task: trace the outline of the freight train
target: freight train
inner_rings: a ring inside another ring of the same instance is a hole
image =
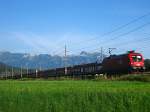
[[[64,68],[59,68],[36,72],[34,73],[28,74],[28,77],[42,77],[46,78],[51,77],[70,76],[83,76],[87,75],[104,74],[112,75],[115,74],[128,73],[139,72],[143,72],[145,69],[144,63],[144,59],[142,55],[142,54],[134,52],[135,51],[130,51],[124,54],[118,55],[111,55],[103,60],[102,63],[98,63],[98,62],[86,64],[72,66]]]
[[[42,71],[37,71],[32,73],[19,75],[13,77],[15,77],[16,78],[22,76],[20,77],[37,78],[35,77],[40,78],[57,77],[66,76],[74,77],[83,76],[94,76],[97,74],[108,74],[106,75],[120,74],[138,72],[143,72],[145,69],[144,63],[144,59],[141,53],[139,53],[132,51],[130,51],[124,54],[118,55],[111,55],[103,60],[102,63],[95,62],[95,63],[84,64],[78,65],[62,68],[51,69]]]

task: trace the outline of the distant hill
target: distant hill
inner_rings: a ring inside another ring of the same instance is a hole
[[[4,63],[11,66],[18,67],[20,68],[21,66],[25,68],[39,68],[44,69],[60,67],[64,67],[65,63],[64,65],[65,60],[64,62],[64,57],[56,55],[53,56],[48,54],[44,54],[34,55],[23,53],[16,53],[4,52],[0,52],[0,62]],[[99,59],[100,56],[101,58],[101,54],[99,52],[91,53],[89,53],[84,51],[79,54],[80,55],[75,55],[67,56],[67,65],[70,66],[75,65],[88,63],[95,62]],[[105,56],[106,55],[102,56],[105,57]]]

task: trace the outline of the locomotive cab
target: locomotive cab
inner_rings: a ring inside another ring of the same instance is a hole
[[[125,54],[117,55],[112,55],[104,59],[102,63],[103,69],[102,69],[104,73],[112,74],[117,73],[132,73],[136,71],[140,71],[141,72],[145,70],[144,61],[143,57],[140,53],[136,53],[133,51],[131,51]]]
[[[144,71],[145,69],[143,56],[139,53],[136,53],[132,51],[133,52],[129,52],[128,56],[130,61],[130,63],[129,63],[132,71]]]

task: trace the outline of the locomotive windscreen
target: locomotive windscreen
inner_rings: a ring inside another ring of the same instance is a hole
[[[134,56],[132,56],[132,60],[135,62],[139,62],[142,61],[142,56],[137,55],[139,56],[136,55]]]

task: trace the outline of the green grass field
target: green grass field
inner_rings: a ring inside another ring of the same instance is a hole
[[[65,81],[0,81],[0,112],[149,112],[150,110],[150,83],[148,82],[140,82],[118,81]]]

